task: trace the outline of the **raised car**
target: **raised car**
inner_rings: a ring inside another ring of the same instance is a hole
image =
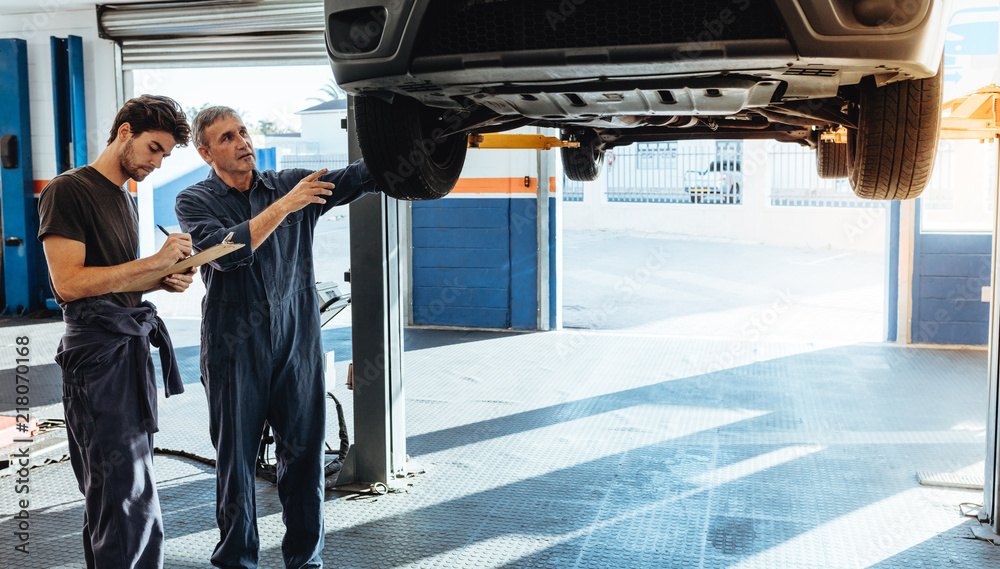
[[[431,199],[447,195],[461,174],[469,134],[497,132],[528,126],[560,129],[563,138],[580,142],[580,148],[561,148],[564,171],[571,180],[589,181],[599,176],[607,150],[636,142],[707,138],[732,139],[772,139],[816,148],[818,170],[822,177],[847,177],[857,196],[873,199],[916,198],[929,182],[939,131],[942,80],[940,72],[949,5],[938,0],[615,0],[326,0],[326,44],[337,82],[354,96],[358,139],[367,164],[385,193],[401,199]]]

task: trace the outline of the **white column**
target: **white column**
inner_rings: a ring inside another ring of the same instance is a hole
[[[139,237],[139,258],[150,256],[158,250],[157,243],[157,235],[161,235],[163,242],[167,238],[161,234],[156,227],[154,217],[153,186],[149,181],[138,182],[138,191]]]
[[[914,200],[900,201],[899,256],[897,326],[897,344],[909,344],[913,341],[911,335],[913,265],[915,218],[916,209]]]
[[[537,273],[538,277],[537,294],[537,329],[544,331],[549,329],[549,306],[550,298],[549,275],[549,218],[551,214],[549,205],[550,183],[549,178],[552,170],[550,161],[552,150],[537,150],[537,189],[536,193],[537,213],[536,217],[537,229]],[[543,129],[539,129],[539,133],[544,133]]]

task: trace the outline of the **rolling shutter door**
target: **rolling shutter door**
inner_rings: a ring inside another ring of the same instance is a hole
[[[324,64],[328,62],[324,40],[324,0],[224,0],[198,1],[189,0],[177,2],[104,5],[97,7],[101,36],[116,41],[121,45],[123,70],[133,69],[270,65],[301,65]]]

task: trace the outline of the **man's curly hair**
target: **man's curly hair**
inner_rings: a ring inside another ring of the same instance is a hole
[[[187,146],[191,131],[185,114],[181,106],[174,100],[168,97],[152,95],[142,95],[126,102],[118,112],[111,130],[108,145],[116,139],[118,130],[123,123],[129,123],[133,135],[138,135],[148,131],[162,131],[172,135],[177,146]]]

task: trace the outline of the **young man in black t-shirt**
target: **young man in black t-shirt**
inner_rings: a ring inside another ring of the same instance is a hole
[[[72,466],[85,499],[83,539],[87,568],[162,568],[164,535],[152,468],[157,392],[149,344],[159,347],[167,396],[183,391],[168,334],[151,303],[142,301],[142,292],[114,292],[133,280],[163,271],[192,252],[189,234],[171,234],[159,252],[147,258],[138,259],[138,217],[136,207],[124,184],[130,179],[141,181],[158,167],[176,145],[186,145],[191,130],[178,103],[166,97],[144,95],[126,102],[116,117],[107,147],[93,163],[56,176],[42,191],[39,202],[40,224],[38,238],[42,241],[57,302],[62,306],[66,328],[55,359],[62,369],[64,404]],[[191,283],[193,271],[166,276],[155,289],[182,293]]]

